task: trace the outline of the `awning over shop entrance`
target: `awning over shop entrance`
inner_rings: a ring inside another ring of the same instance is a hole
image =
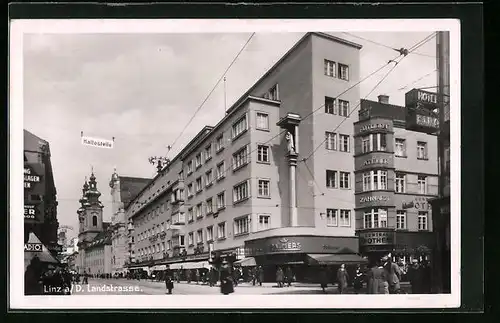
[[[200,262],[193,262],[175,263],[169,264],[169,268],[173,270],[182,269],[200,269],[205,268],[209,269],[210,267],[210,265],[208,261],[202,261]]]
[[[345,265],[354,264],[359,264],[366,263],[367,260],[358,255],[354,254],[308,254],[308,260],[309,264],[324,265],[336,265],[347,264]]]
[[[165,265],[156,265],[152,267],[151,268],[152,271],[166,270],[167,266]]]
[[[239,265],[242,267],[249,267],[256,266],[256,262],[254,257],[247,257],[249,258],[245,258],[241,260],[239,260],[234,262],[234,265]]]

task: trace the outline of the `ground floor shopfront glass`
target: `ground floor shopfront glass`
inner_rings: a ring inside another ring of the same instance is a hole
[[[330,280],[334,283],[336,270],[340,267],[341,264],[345,264],[349,271],[353,273],[357,265],[365,262],[365,260],[357,254],[358,248],[358,242],[356,237],[336,237],[314,236],[283,236],[279,237],[271,237],[247,241],[245,243],[245,259],[241,261],[241,265],[248,271],[256,267],[261,267],[263,271],[263,278],[264,282],[276,282],[278,269],[282,268],[284,276],[291,270],[294,281],[303,282],[319,282],[320,275],[321,271],[326,270],[330,273]]]

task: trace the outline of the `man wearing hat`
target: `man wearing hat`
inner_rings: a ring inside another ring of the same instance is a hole
[[[401,272],[399,267],[396,263],[392,262],[391,255],[391,254],[388,255],[383,257],[382,260],[383,266],[386,273],[387,278],[389,287],[389,293],[392,294],[399,294],[400,290],[400,286]]]
[[[414,258],[412,260],[412,264],[408,270],[408,276],[411,286],[412,294],[423,294],[423,271],[418,261],[418,259]]]

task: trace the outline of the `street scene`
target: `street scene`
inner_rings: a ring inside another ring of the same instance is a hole
[[[112,32],[61,34],[45,32],[24,35],[24,295],[228,295],[449,294],[451,289],[450,222],[450,35],[448,31],[393,31],[381,32],[306,32],[120,33]]]

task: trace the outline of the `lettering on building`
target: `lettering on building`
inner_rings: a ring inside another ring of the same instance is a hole
[[[24,188],[30,189],[31,187],[32,189],[33,184],[40,183],[41,181],[41,179],[39,175],[33,173],[33,172],[30,167],[25,167],[24,170]]]
[[[418,210],[431,210],[432,208],[431,204],[429,203],[428,202],[427,198],[423,197],[416,197],[414,200],[410,201],[403,201],[402,204],[402,209],[409,209],[414,208]]]
[[[290,251],[300,251],[301,249],[301,243],[293,241],[289,241],[288,239],[284,238],[280,239],[278,243],[276,243],[270,244],[270,250],[271,252]]]
[[[329,245],[325,244],[324,246],[323,244],[323,249],[326,250],[339,250],[340,248],[341,247]]]
[[[417,94],[417,100],[424,103],[435,104],[439,103],[438,102],[437,95],[433,93],[418,91]]]
[[[388,159],[384,158],[371,158],[373,159],[369,159],[364,162],[363,166],[367,166],[377,164],[388,164]]]
[[[36,219],[37,211],[36,206],[34,205],[24,205],[24,219],[32,220]]]
[[[390,125],[386,124],[375,123],[373,124],[366,125],[360,128],[360,132],[364,132],[372,130],[388,130]]]
[[[361,197],[359,201],[360,201],[360,203],[370,202],[385,201],[389,201],[389,197],[387,196],[368,196],[364,197]]]
[[[393,242],[393,232],[367,232],[365,233],[361,233],[360,236],[360,241],[362,245],[383,245],[392,244]]]
[[[429,128],[435,128],[435,129],[439,128],[439,122],[438,118],[434,117],[421,115],[417,114],[416,117],[416,124],[419,126]]]
[[[43,245],[40,243],[26,243],[24,246],[24,251],[29,252],[42,252],[43,250]]]

